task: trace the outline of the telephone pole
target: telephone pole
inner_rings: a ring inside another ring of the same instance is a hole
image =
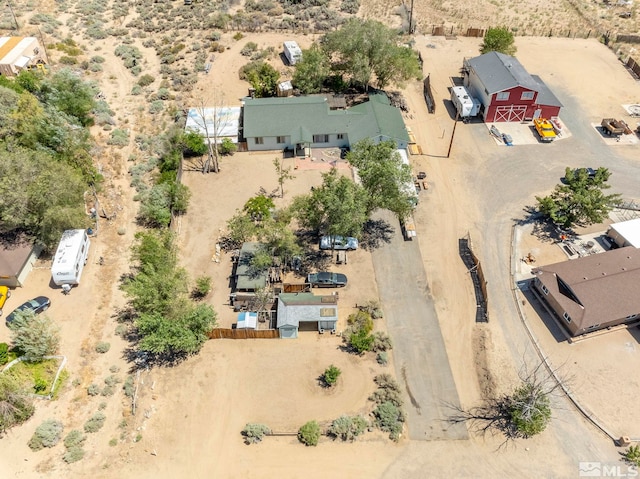
[[[9,8],[13,17],[14,21],[16,25],[16,29],[18,32],[20,28],[19,25],[18,21],[12,6],[10,0],[7,0],[7,5]]]

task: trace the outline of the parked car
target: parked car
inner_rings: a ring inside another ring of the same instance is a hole
[[[50,299],[43,296],[39,296],[22,304],[6,317],[6,321],[7,325],[8,325],[16,319],[17,313],[27,311],[31,311],[35,314],[38,314],[48,309],[51,303]]]
[[[581,170],[586,170],[586,171],[588,178],[595,178],[597,172],[598,171],[592,168],[588,167],[586,168],[576,168],[573,172],[575,176],[577,176]],[[567,178],[563,177],[561,178],[561,182],[566,184],[566,179]]]
[[[3,308],[5,304],[7,299],[11,296],[11,292],[7,286],[0,286],[0,316],[2,313],[2,308]]]
[[[352,237],[336,236],[322,236],[320,239],[320,250],[328,250],[332,249],[339,250],[356,250],[358,247],[358,240]]]
[[[307,278],[307,282],[311,284],[311,287],[344,287],[347,283],[347,279],[346,275],[340,273],[324,272],[310,273]]]

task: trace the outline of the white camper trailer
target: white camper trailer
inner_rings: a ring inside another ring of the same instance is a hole
[[[466,87],[462,86],[456,86],[452,88],[451,99],[455,107],[459,117],[464,119],[477,116],[479,113],[481,104],[477,99],[472,97]]]
[[[59,286],[66,284],[71,285],[75,285],[79,284],[83,269],[87,261],[88,253],[90,245],[90,240],[85,229],[76,229],[74,230],[67,230],[63,234],[54,258],[51,270],[53,282]]]
[[[284,54],[288,61],[290,65],[294,65],[302,59],[302,51],[296,41],[284,41]]]

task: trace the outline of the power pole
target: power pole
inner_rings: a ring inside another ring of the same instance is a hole
[[[414,6],[414,0],[411,0],[410,14],[409,21],[409,34],[411,34],[413,33],[412,24],[413,23],[412,21]]]
[[[459,112],[457,112],[453,128],[449,146],[446,158],[449,158],[452,147],[453,142],[456,128],[459,118]]]
[[[16,16],[12,6],[10,0],[7,0],[7,5],[9,8],[13,17],[14,21],[16,25],[16,30],[19,31],[20,27]]]

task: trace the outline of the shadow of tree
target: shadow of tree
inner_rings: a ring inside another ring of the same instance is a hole
[[[360,245],[363,249],[370,250],[378,248],[382,242],[389,243],[392,237],[395,233],[395,228],[390,225],[387,221],[380,219],[375,220],[369,219],[365,224],[363,229],[362,236],[360,240]]]

